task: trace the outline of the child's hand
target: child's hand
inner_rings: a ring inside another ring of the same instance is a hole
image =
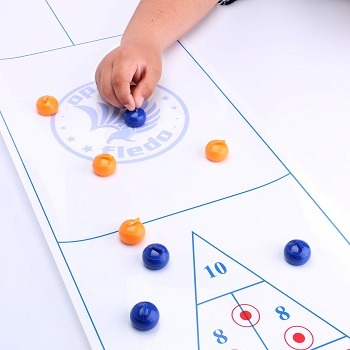
[[[101,95],[106,101],[115,106],[121,108],[125,107],[129,110],[133,110],[140,107],[144,100],[148,99],[153,92],[160,78],[162,67],[161,52],[150,46],[132,45],[122,45],[109,53],[101,62],[97,68],[95,75],[96,84]]]

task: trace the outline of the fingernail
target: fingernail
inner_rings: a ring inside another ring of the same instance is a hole
[[[139,109],[144,101],[144,98],[142,97],[141,96],[138,100],[137,106]]]
[[[124,106],[130,111],[132,111],[136,108],[132,105],[128,104]]]

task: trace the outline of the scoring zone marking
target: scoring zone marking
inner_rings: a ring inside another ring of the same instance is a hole
[[[200,331],[198,309],[201,306],[210,302],[231,294],[237,305],[231,312],[233,322],[242,327],[251,327],[258,337],[265,349],[269,349],[261,336],[255,326],[260,322],[260,314],[258,310],[255,306],[248,304],[240,304],[235,294],[244,290],[255,287],[264,283],[271,287],[310,313],[341,334],[342,336],[324,344],[320,345],[313,349],[318,349],[334,343],[346,338],[350,339],[349,336],[321,317],[267,281],[250,269],[238,261],[234,259],[199,235],[192,231],[192,244],[193,264],[195,295],[196,314],[197,324],[197,334],[198,350],[200,350]],[[196,245],[195,240],[199,240],[203,242],[234,262],[239,266],[259,278],[260,281],[221,295],[209,299],[198,303],[197,268],[203,269],[208,272],[208,278],[212,279],[227,273],[228,269],[222,262],[216,262],[212,270],[209,265],[200,267],[196,265]],[[314,342],[314,336],[305,326],[294,325],[285,330],[284,337],[286,344],[291,348],[297,350],[306,350],[310,349]],[[225,344],[229,339],[229,335],[221,329],[215,329],[212,333],[218,344]],[[285,321],[290,319],[290,315],[284,306],[276,306],[275,311],[281,321]]]

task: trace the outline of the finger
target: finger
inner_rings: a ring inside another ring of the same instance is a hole
[[[101,71],[99,81],[97,81],[97,86],[101,96],[106,101],[110,104],[119,108],[123,108],[124,106],[118,99],[116,95],[115,94],[112,84],[111,75],[111,71],[109,70],[103,70],[105,71]]]
[[[138,68],[134,74],[132,79],[132,83],[135,85],[137,85],[140,81],[142,77],[142,70]]]
[[[98,66],[95,72],[95,81],[98,88],[99,82],[100,84],[101,71],[100,66]]]
[[[148,70],[144,76],[137,85],[133,92],[133,96],[135,101],[135,104],[136,108],[140,108],[144,100],[148,99],[153,93],[159,80],[160,76],[157,72],[153,72],[154,73],[149,72]]]
[[[115,95],[119,102],[129,110],[135,110],[135,102],[133,97],[131,93],[131,89],[130,84],[132,84],[134,74],[136,69],[133,65],[128,64],[130,63],[124,62],[126,63],[121,63],[117,65],[114,65],[112,73],[112,85]]]
[[[95,82],[99,93],[103,100],[105,100],[103,96],[102,97],[102,93],[101,84],[102,86],[101,77],[101,69],[100,67],[101,63],[97,68],[95,74]]]

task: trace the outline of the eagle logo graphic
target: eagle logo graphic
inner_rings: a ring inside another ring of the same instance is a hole
[[[114,130],[107,140],[108,144],[117,139],[133,142],[132,137],[136,134],[145,132],[154,128],[156,125],[160,117],[160,110],[154,102],[150,107],[148,101],[146,101],[142,104],[141,108],[145,110],[146,116],[146,120],[145,124],[137,128],[133,128],[126,125],[123,118],[123,111],[116,107],[110,106],[102,102],[97,102],[97,104],[101,109],[100,113],[92,107],[84,105],[78,105],[74,107],[86,112],[89,117],[91,122],[90,132],[102,128],[109,128]]]
[[[186,106],[179,96],[164,86],[158,85],[150,98],[142,103],[141,108],[145,111],[146,119],[145,123],[139,127],[131,127],[126,124],[124,118],[125,110],[111,105],[101,99],[95,82],[89,82],[73,89],[60,99],[58,113],[50,119],[51,128],[53,135],[61,145],[72,154],[81,158],[91,161],[97,155],[103,153],[109,153],[115,156],[120,164],[132,163],[146,160],[160,155],[167,152],[180,142],[186,133],[189,123],[189,114]]]

